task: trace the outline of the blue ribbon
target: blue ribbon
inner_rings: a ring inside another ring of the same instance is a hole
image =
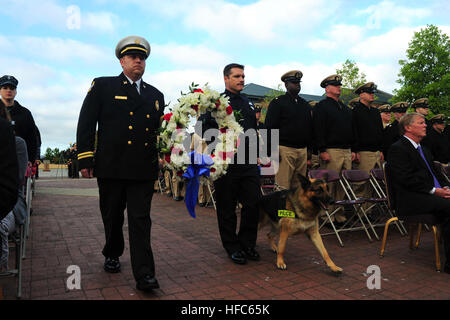
[[[208,168],[214,164],[214,162],[210,156],[197,153],[194,151],[190,152],[191,164],[183,175],[188,181],[187,182],[186,195],[185,200],[186,206],[191,216],[194,218],[196,217],[195,209],[197,202],[199,187],[199,177],[203,175],[209,178],[210,172],[210,168]]]

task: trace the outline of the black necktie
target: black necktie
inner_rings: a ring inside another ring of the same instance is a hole
[[[138,89],[137,84],[135,81],[132,85],[136,90],[138,94],[140,94]]]

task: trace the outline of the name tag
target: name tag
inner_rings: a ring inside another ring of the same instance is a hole
[[[287,210],[278,210],[278,217],[295,218],[295,213],[293,211]]]
[[[127,100],[128,99],[127,96],[115,96],[115,99],[120,100]]]

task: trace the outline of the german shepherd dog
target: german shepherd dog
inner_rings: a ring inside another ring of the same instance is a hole
[[[263,196],[260,203],[259,220],[259,229],[268,224],[272,227],[267,235],[271,249],[277,253],[277,267],[283,271],[287,268],[284,258],[284,254],[288,237],[291,235],[303,232],[309,237],[314,244],[332,272],[337,273],[341,273],[342,269],[336,266],[329,256],[327,251],[324,246],[319,230],[319,224],[318,217],[321,210],[326,208],[328,204],[333,204],[333,199],[329,194],[328,187],[325,181],[320,179],[312,179],[310,180],[299,174],[300,175],[294,175],[291,189],[279,191]],[[275,236],[279,234],[278,246],[275,242]]]

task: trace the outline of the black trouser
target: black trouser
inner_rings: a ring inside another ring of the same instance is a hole
[[[72,178],[73,174],[72,169],[72,165],[71,163],[67,165],[68,169],[68,177],[71,178]]]
[[[124,248],[123,226],[124,218],[124,211],[127,207],[129,238],[131,262],[134,278],[138,280],[146,275],[155,276],[155,271],[154,260],[150,242],[151,230],[151,223],[150,212],[153,193],[154,180],[139,181],[133,180],[127,180],[105,179],[97,178],[98,182],[100,199],[100,206],[105,232],[106,243],[102,252],[105,257],[119,257],[123,254]]]
[[[258,207],[258,202],[261,196],[259,175],[243,176],[238,176],[227,174],[214,182],[215,190],[219,230],[223,246],[229,255],[237,251],[248,248],[253,248],[256,244],[259,212]],[[242,204],[240,226],[238,234],[236,234],[237,223],[236,208],[238,200]]]
[[[79,161],[74,159],[72,163],[72,173],[71,177],[75,179],[75,178],[79,178],[78,162]]]

